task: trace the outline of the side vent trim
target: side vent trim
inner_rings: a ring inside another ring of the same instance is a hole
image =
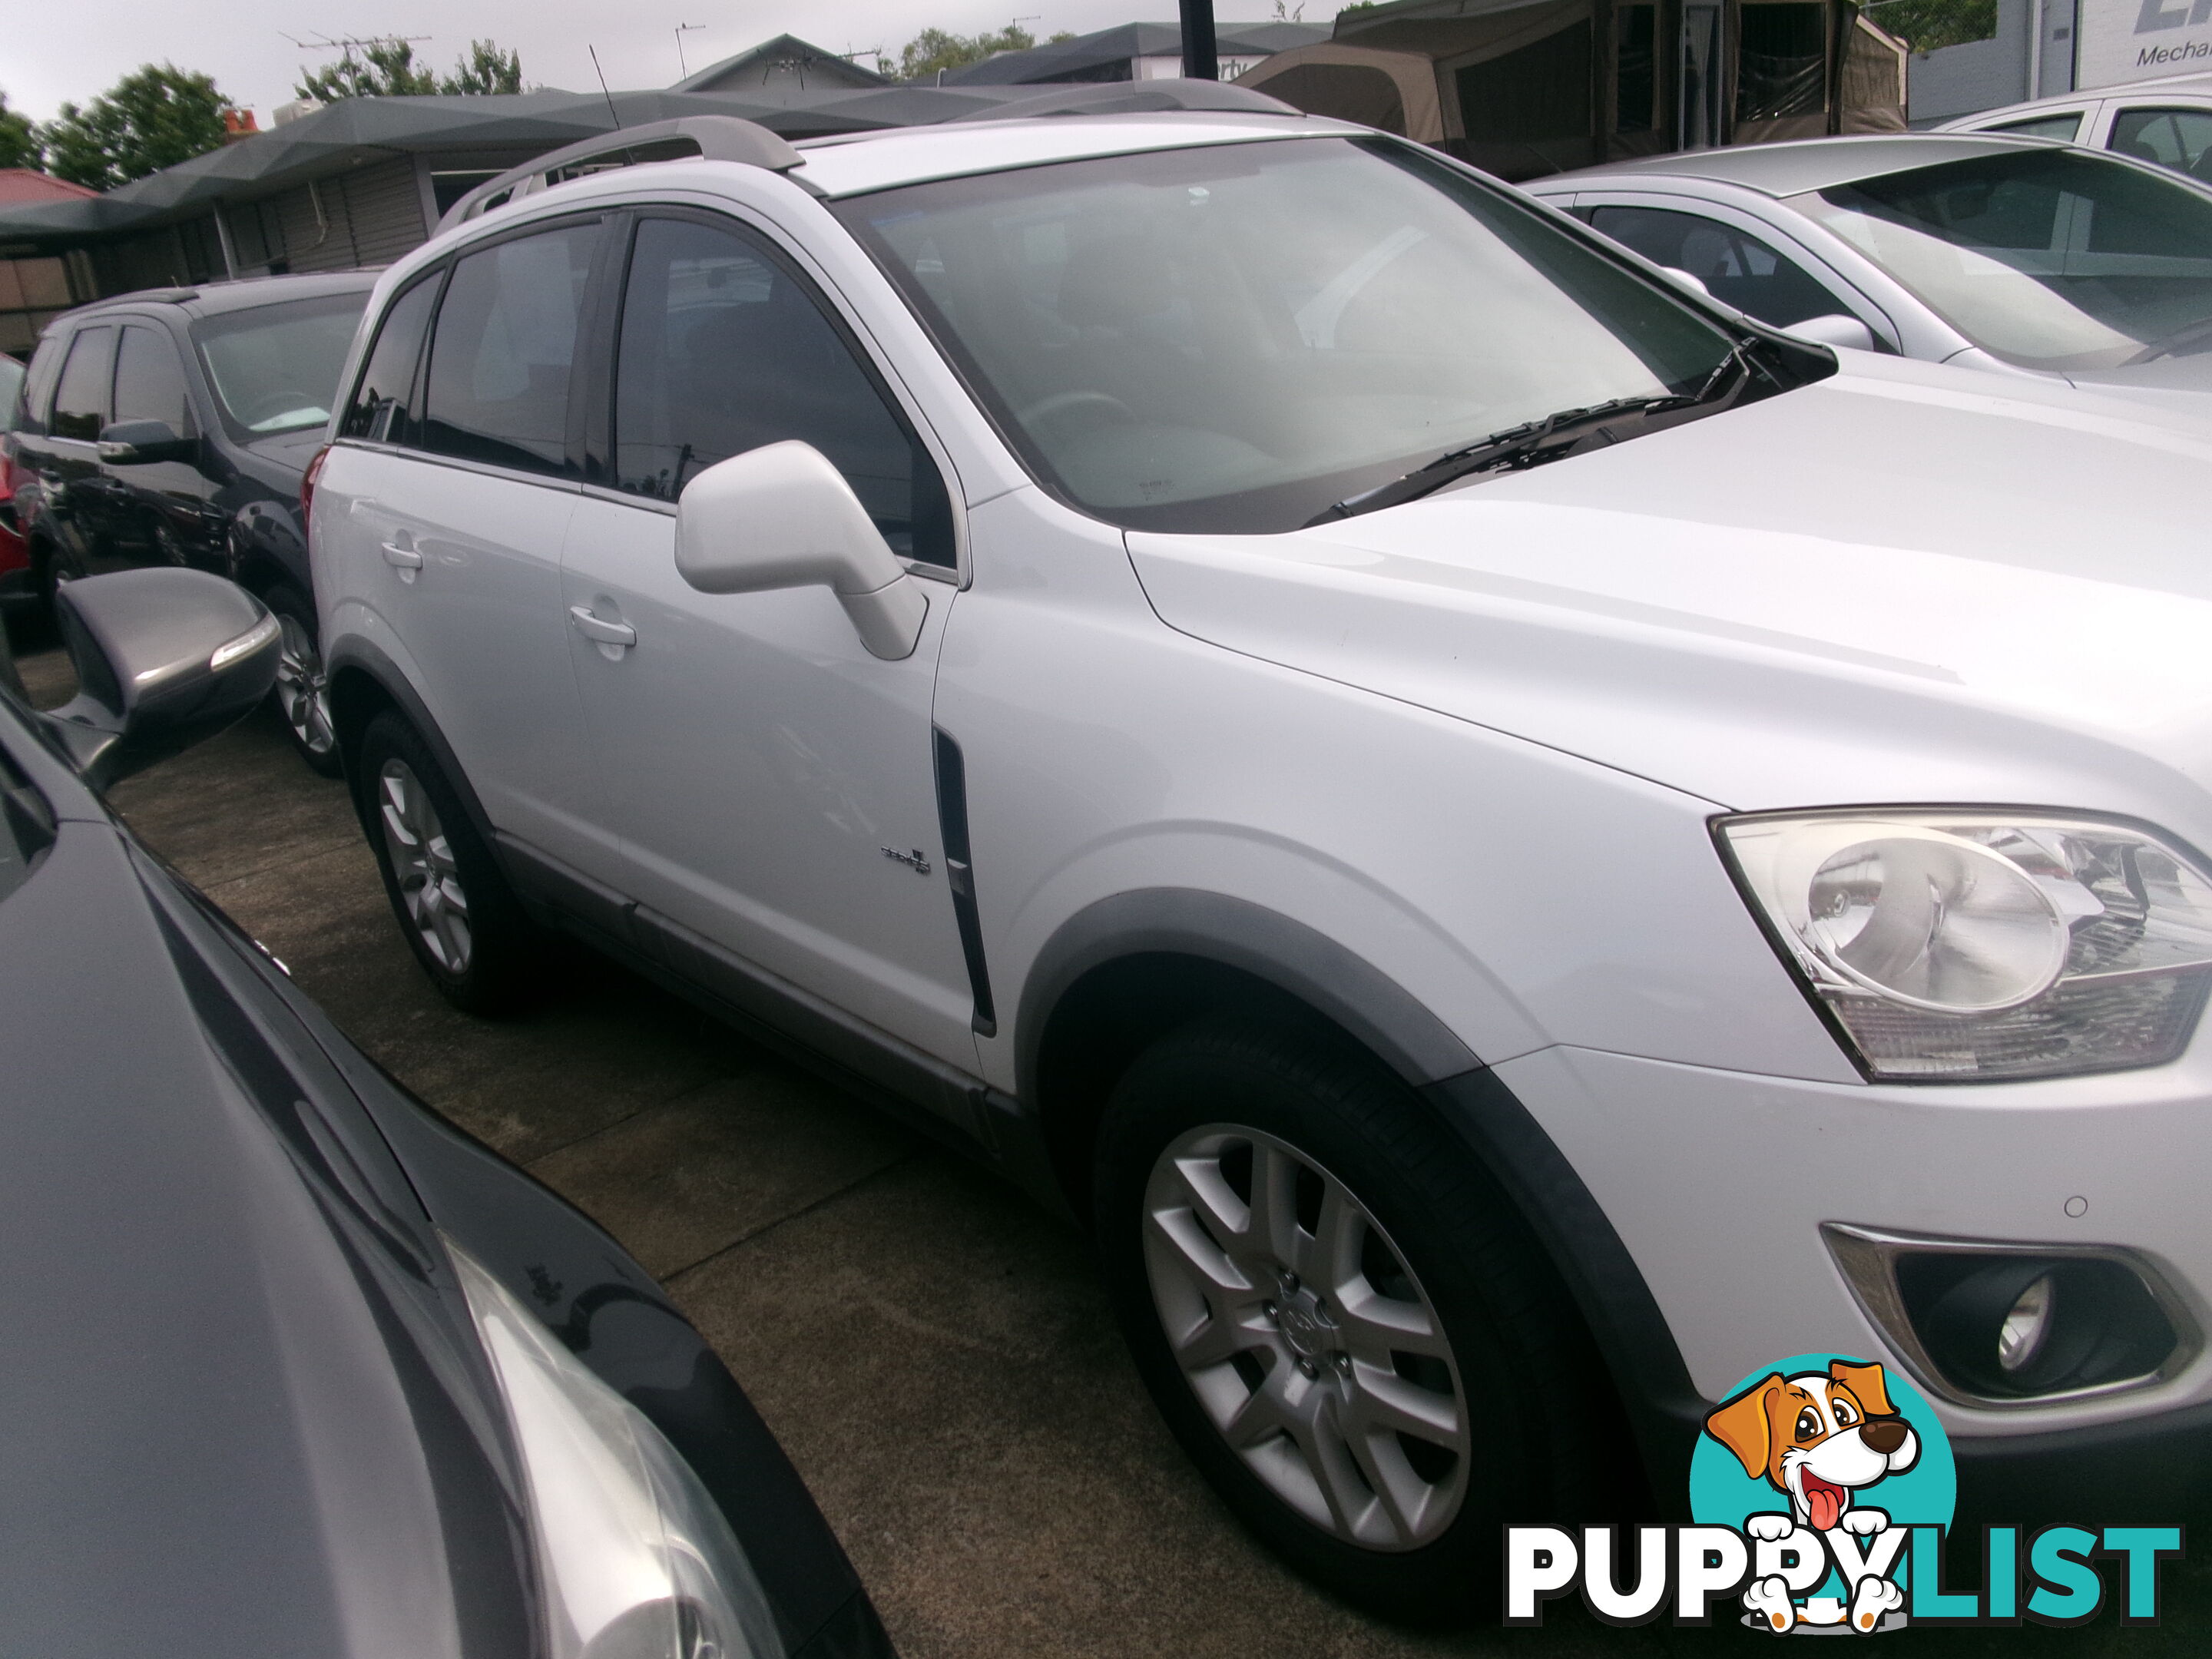
[[[977,1035],[989,1038],[996,1034],[995,1010],[982,943],[972,873],[963,754],[958,744],[941,729],[933,728],[934,759],[943,854],[961,943],[970,982],[974,1006],[972,1028]]]

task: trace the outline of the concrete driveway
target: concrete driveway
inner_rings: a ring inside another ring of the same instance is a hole
[[[454,1013],[431,990],[401,941],[344,790],[306,771],[265,710],[228,734],[118,787],[113,801],[140,835],[277,955],[349,1036],[438,1110],[526,1167],[606,1225],[658,1276],[728,1362],[811,1485],[908,1659],[989,1655],[1293,1659],[1498,1653],[1669,1654],[1756,1639],[1740,1629],[1612,1631],[1563,1601],[1540,1631],[1485,1629],[1443,1637],[1391,1629],[1306,1587],[1246,1537],[1196,1477],[1155,1417],[1125,1355],[1081,1237],[995,1181],[622,971],[579,954],[551,1000],[525,1018],[493,1023]],[[1912,1654],[2199,1654],[2212,1646],[2212,1549],[2170,1576],[2165,1626],[2123,1631],[2111,1609],[2085,1631],[1904,1632]],[[21,662],[35,700],[51,707],[70,686],[66,661],[48,651]]]

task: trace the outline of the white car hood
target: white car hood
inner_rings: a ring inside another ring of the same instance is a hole
[[[2185,816],[2212,836],[2212,426],[2180,411],[2029,381],[1850,352],[1836,376],[1784,395],[1564,462],[1312,530],[1268,537],[1127,535],[1131,557],[1148,597],[1169,626],[1228,648],[1390,696],[1595,760],[1741,810],[1882,799],[1998,802]]]

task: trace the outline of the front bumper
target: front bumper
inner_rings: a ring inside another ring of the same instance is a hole
[[[2203,1044],[2169,1067],[2028,1083],[1942,1086],[1853,1085],[1720,1071],[1558,1047],[1502,1064],[1496,1073],[1558,1148],[1614,1229],[1665,1322],[1696,1395],[1715,1401],[1787,1355],[1822,1351],[1877,1358],[1922,1386],[1949,1433],[1971,1487],[1997,1492],[2009,1480],[2045,1496],[2020,1518],[2035,1518],[2076,1479],[2113,1459],[2212,1474],[2212,1352],[2151,1385],[2050,1403],[1981,1405],[1942,1399],[1861,1308],[1820,1235],[1823,1222],[1956,1239],[2122,1249],[2157,1268],[2199,1332],[2212,1331],[2205,1299],[2212,1281],[2212,1229],[2203,1224],[2203,1175],[2212,1152],[2212,1058]]]

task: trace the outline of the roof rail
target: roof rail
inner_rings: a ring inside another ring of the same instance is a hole
[[[1250,88],[1213,81],[1179,78],[1147,81],[1057,85],[1036,96],[1010,101],[988,112],[958,118],[963,122],[1018,119],[1077,115],[1113,115],[1169,111],[1209,111],[1300,116],[1304,113],[1289,103]]]
[[[780,172],[803,164],[805,157],[781,137],[756,123],[726,115],[694,115],[619,129],[549,152],[470,190],[439,220],[438,232],[459,225],[508,201],[537,193],[566,181],[563,176],[653,161],[695,158],[733,161]]]

